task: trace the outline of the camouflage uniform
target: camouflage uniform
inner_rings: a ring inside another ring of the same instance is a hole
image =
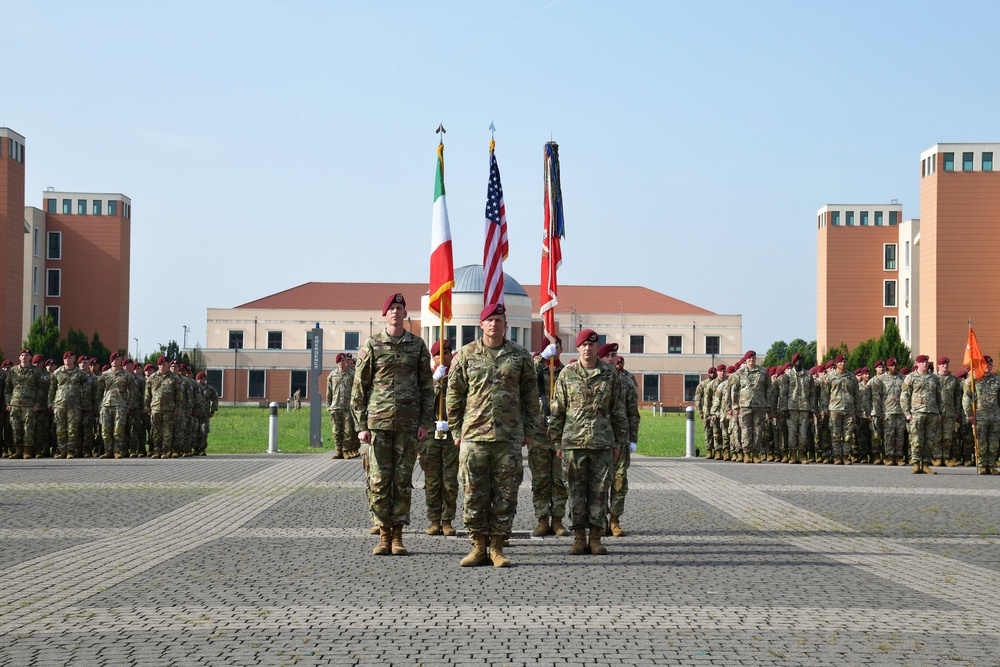
[[[32,365],[25,367],[16,364],[8,370],[5,385],[5,403],[9,411],[9,416],[13,434],[13,458],[32,458],[34,449],[35,423],[37,415],[45,408],[46,398],[42,388],[41,372]]]
[[[817,411],[815,422],[815,428],[814,439],[815,443],[814,452],[814,458],[816,462],[826,461],[830,463],[832,454],[832,447],[830,426],[829,407],[826,401],[828,397],[823,388],[829,377],[828,373],[824,371],[814,380],[814,388]]]
[[[449,426],[460,438],[459,466],[464,488],[463,521],[470,532],[486,536],[509,535],[517,506],[519,470],[523,470],[521,450],[524,444],[535,436],[538,420],[539,398],[537,380],[530,354],[525,348],[505,339],[499,348],[491,348],[480,338],[457,351],[448,375],[447,410]]]
[[[112,368],[100,375],[97,384],[97,393],[101,414],[102,435],[104,444],[104,457],[112,455],[119,459],[129,453],[127,424],[130,407],[134,401],[134,396],[137,391],[134,376],[123,369],[116,371]]]
[[[48,457],[53,455],[53,410],[47,406],[47,399],[51,383],[51,374],[43,367],[36,366],[39,370],[42,384],[43,404],[43,409],[38,412],[35,419],[34,436],[34,452],[35,458]]]
[[[717,379],[711,408],[714,437],[717,448],[721,446],[724,460],[729,460],[731,446],[729,424],[729,377],[719,380]]]
[[[901,456],[903,444],[903,434],[906,422],[900,402],[900,397],[903,385],[902,376],[886,373],[878,377],[877,390],[873,387],[873,410],[877,410],[882,418],[883,453],[887,457],[897,457]]]
[[[717,448],[715,438],[715,433],[711,417],[711,405],[717,381],[715,377],[708,377],[699,383],[696,389],[695,396],[695,405],[703,424],[706,446],[706,458],[712,458]],[[721,449],[721,445],[717,449]]]
[[[370,432],[368,475],[370,509],[378,524],[385,528],[409,524],[412,487],[412,473],[417,454],[417,429],[422,426],[430,433],[433,429],[433,385],[431,376],[429,351],[423,340],[406,331],[399,337],[392,337],[384,330],[366,341],[360,353],[352,389],[351,404],[358,430]]]
[[[909,422],[909,427],[911,454],[910,459],[913,464],[931,464],[931,449],[935,441],[940,423],[940,389],[937,375],[930,373],[923,374],[915,371],[906,376],[900,396],[900,405]]]
[[[207,442],[210,431],[211,420],[219,409],[219,400],[218,393],[214,387],[208,383],[203,386],[203,394],[206,407],[206,413],[202,420],[200,440],[196,454],[204,456],[207,450]]]
[[[56,430],[58,453],[59,457],[74,457],[80,446],[81,400],[84,386],[87,381],[83,371],[75,365],[71,367],[61,366],[50,375],[48,398],[48,406],[52,412]]]
[[[145,410],[151,414],[151,454],[153,458],[170,457],[173,443],[175,417],[182,408],[183,394],[180,377],[169,370],[166,374],[158,372],[147,378],[144,402]]]
[[[90,457],[96,454],[95,445],[95,423],[100,406],[97,394],[97,385],[98,377],[91,373],[88,364],[87,369],[83,370],[86,382],[82,392],[81,405],[81,445],[79,454],[85,457]]]
[[[821,401],[829,414],[829,423],[831,439],[831,455],[843,459],[850,457],[854,447],[855,435],[854,427],[861,405],[858,382],[853,373],[846,370],[828,375],[821,385],[822,394]]]
[[[780,377],[772,376],[768,391],[768,407],[769,415],[767,428],[768,434],[768,461],[780,460],[784,455],[784,461],[787,462],[787,444],[786,437],[787,433],[782,414],[778,409],[778,405],[780,390]]]
[[[979,458],[978,465],[980,470],[989,470],[995,468],[1000,442],[1000,377],[993,373],[989,373],[975,383],[975,433],[978,438],[979,448]],[[971,419],[973,415],[972,373],[964,383],[963,400],[963,407],[966,417]]]
[[[742,450],[746,460],[759,459],[765,446],[768,405],[768,393],[771,379],[766,369],[760,366],[746,366],[733,375],[733,392],[738,401],[740,426],[742,442]]]
[[[419,453],[419,461],[425,476],[425,495],[428,519],[432,522],[450,522],[454,520],[457,506],[459,459],[459,448],[455,445],[453,435],[450,430],[439,437],[437,431],[420,444]],[[434,415],[438,417],[446,408],[448,389],[448,375],[434,382]]]
[[[860,410],[857,422],[857,435],[855,447],[852,455],[855,460],[862,462],[870,462],[872,454],[871,419],[872,401],[871,377],[866,381],[859,378],[859,388]]]
[[[959,423],[958,417],[962,411],[962,391],[961,384],[954,375],[949,372],[945,374],[937,374],[940,390],[940,406],[941,418],[934,442],[932,458],[939,461],[943,459],[959,460],[963,459],[961,451],[955,451],[956,439],[956,428]]]
[[[549,366],[539,356],[535,361],[534,369],[537,377],[537,387],[541,408],[539,412],[538,435],[529,443],[528,464],[531,476],[533,507],[536,518],[549,517],[561,519],[565,514],[567,495],[561,460],[556,455],[558,444],[549,440],[544,424],[551,413],[549,406]],[[553,370],[556,380],[564,368],[562,363],[558,362]]]
[[[778,409],[783,413],[787,413],[788,442],[789,460],[793,462],[804,460],[807,449],[809,421],[816,410],[814,381],[812,376],[806,369],[798,370],[794,366],[787,369],[780,379]]]
[[[618,459],[614,462],[613,479],[610,491],[610,514],[614,520],[623,515],[624,511],[625,498],[628,492],[628,482],[627,473],[630,466],[630,447],[626,446],[619,453]],[[638,406],[638,390],[637,383],[630,374],[619,374],[622,381],[628,424],[628,443],[637,442],[639,429],[640,417]]]
[[[551,439],[559,443],[562,452],[564,471],[569,497],[569,518],[574,532],[593,525],[603,533],[607,531],[608,497],[615,449],[620,451],[628,446],[628,425],[623,384],[616,376],[615,368],[599,360],[595,368],[585,369],[580,362],[565,368],[558,379],[549,427]]]
[[[351,454],[357,451],[359,443],[353,421],[351,410],[351,393],[354,380],[354,369],[348,368],[341,372],[339,368],[332,370],[328,377],[326,399],[331,416],[332,437],[335,451],[338,455]]]
[[[173,457],[186,456],[190,454],[190,430],[194,400],[192,384],[192,380],[181,374],[177,374],[179,382],[181,397],[173,426],[172,453]]]
[[[5,391],[0,390],[0,422],[0,458],[6,458],[12,453],[12,432],[10,428],[10,423],[9,416],[6,410]],[[5,388],[7,373],[7,368],[0,367],[0,388]]]
[[[129,456],[133,458],[144,457],[146,453],[145,445],[148,428],[148,416],[143,409],[146,380],[142,373],[132,373],[134,382],[132,391],[129,396],[128,405],[129,411],[127,421],[129,448]]]

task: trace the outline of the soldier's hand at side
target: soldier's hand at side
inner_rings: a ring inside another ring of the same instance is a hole
[[[366,444],[370,444],[370,431],[368,430],[358,431],[358,437],[359,441]]]
[[[556,457],[562,459],[562,450],[561,448],[556,450]]]
[[[618,459],[620,454],[620,450],[617,448],[613,448],[612,452],[612,456],[613,462],[617,462]]]
[[[424,441],[427,437],[427,429],[422,426],[418,426],[417,433],[417,441]]]

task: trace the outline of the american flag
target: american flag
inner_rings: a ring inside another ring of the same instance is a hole
[[[507,226],[500,174],[494,152],[494,144],[491,140],[490,153],[490,172],[485,213],[485,242],[483,263],[484,271],[484,305],[504,302],[504,277],[502,264],[509,252]]]

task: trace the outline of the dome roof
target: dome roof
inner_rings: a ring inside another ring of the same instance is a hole
[[[452,293],[483,293],[485,285],[484,271],[482,265],[474,264],[460,267],[454,270],[455,285]],[[509,274],[504,273],[504,293],[521,296],[529,296],[523,287]]]

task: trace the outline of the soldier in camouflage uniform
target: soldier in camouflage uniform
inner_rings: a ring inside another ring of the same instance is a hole
[[[779,399],[778,408],[782,413],[787,424],[788,434],[788,463],[806,463],[806,446],[808,434],[808,423],[815,412],[815,397],[813,377],[810,373],[802,368],[803,360],[801,353],[794,353],[792,359],[792,366],[783,375],[779,385]]]
[[[54,371],[50,377],[48,399],[49,408],[52,412],[56,430],[58,451],[55,458],[75,458],[81,443],[80,438],[81,402],[87,378],[76,364],[76,354],[72,351],[66,351],[63,356],[63,365]]]
[[[332,437],[335,451],[333,459],[353,458],[358,442],[351,411],[351,393],[354,380],[354,373],[350,366],[350,361],[348,355],[344,353],[338,353],[335,360],[337,368],[328,375],[326,398],[327,408],[331,415]]]
[[[821,386],[821,405],[825,406],[831,433],[831,457],[836,465],[849,465],[855,437],[854,427],[861,408],[858,382],[854,374],[846,370],[846,356],[840,353],[834,361],[835,371],[827,376],[825,381]]]
[[[695,394],[695,407],[703,424],[706,446],[706,458],[710,459],[717,458],[715,452],[719,451],[721,456],[721,446],[717,447],[714,429],[711,418],[711,405],[716,383],[717,372],[715,367],[709,367],[708,376],[698,384]]]
[[[630,454],[636,451],[640,419],[638,407],[638,385],[631,376],[619,373],[619,377],[622,381],[628,422],[628,432],[629,446],[621,451],[614,465],[612,484],[610,491],[610,519],[609,526],[610,534],[620,538],[628,533],[620,526],[620,518],[624,513],[625,498],[628,492],[628,479],[627,475],[630,464]],[[609,343],[599,347],[598,354],[600,360],[617,369],[617,343]]]
[[[174,432],[174,420],[182,408],[183,394],[180,378],[170,370],[170,362],[164,355],[157,360],[159,371],[147,378],[144,402],[145,411],[151,415],[151,459],[170,458],[172,453]]]
[[[447,403],[448,423],[460,448],[459,463],[464,489],[464,521],[472,540],[472,550],[460,563],[464,567],[483,563],[489,546],[489,557],[494,567],[508,567],[511,561],[503,554],[504,541],[509,534],[516,511],[519,481],[518,471],[523,469],[521,448],[531,443],[537,429],[539,404],[537,380],[530,353],[524,348],[506,339],[506,311],[503,303],[487,304],[479,316],[484,336],[458,350],[450,370]]]
[[[4,389],[8,370],[13,364],[9,359],[0,363],[0,458],[6,458],[13,454],[13,448],[12,431],[10,427],[10,422],[6,407],[5,393]]]
[[[92,371],[91,358],[80,358],[79,365],[84,374],[86,381],[81,400],[81,443],[79,455],[87,458],[99,455],[95,447],[95,425],[99,416],[99,404],[97,394],[97,383],[99,376]],[[94,368],[98,367],[95,360]]]
[[[911,452],[910,458],[913,465],[912,473],[918,473],[937,474],[931,467],[931,453],[940,425],[940,405],[941,401],[940,388],[937,375],[929,371],[928,365],[929,359],[927,355],[920,355],[915,359],[916,369],[904,378],[900,399],[900,403],[909,428]]]
[[[881,420],[880,428],[883,438],[883,453],[885,465],[902,465],[901,450],[903,446],[903,434],[906,422],[900,402],[903,380],[899,373],[898,361],[894,358],[889,358],[887,362],[888,372],[877,377],[877,383],[873,388],[873,411],[877,412]]]
[[[972,467],[976,466],[975,444],[971,425],[965,414],[964,409],[959,409],[957,419],[959,423],[956,432],[954,449],[956,465]],[[958,385],[956,392],[960,407],[964,396],[964,389],[966,380],[968,376],[968,370],[964,369],[955,374]]]
[[[53,410],[47,406],[47,399],[50,386],[51,374],[56,368],[56,362],[52,359],[47,360],[40,354],[36,354],[32,359],[33,364],[39,371],[42,383],[42,388],[45,406],[36,416],[34,431],[34,458],[51,457],[54,453]]]
[[[33,365],[30,350],[24,349],[19,356],[19,365],[9,368],[5,382],[5,403],[13,433],[13,452],[10,458],[19,458],[28,459],[33,458],[36,417],[45,409],[46,397],[43,388],[40,371]]]
[[[981,380],[975,380],[975,393],[973,397],[973,376],[972,372],[964,383],[963,398],[963,409],[968,420],[975,430],[975,434],[978,438],[978,473],[983,475],[997,474],[996,461],[1000,444],[1000,377],[993,373],[993,360],[989,355],[983,355],[988,368]],[[973,411],[973,400],[976,404]]]
[[[110,356],[111,367],[100,376],[97,383],[97,394],[101,412],[102,436],[105,450],[100,457],[105,459],[113,457],[117,459],[124,458],[129,452],[127,423],[134,396],[137,391],[134,375],[125,370],[119,353],[115,352]]]
[[[757,365],[755,351],[751,350],[745,355],[746,365],[732,376],[733,393],[738,401],[738,412],[742,442],[742,460],[747,463],[760,463],[766,437],[766,426],[769,413],[768,393],[771,378],[766,369]]]
[[[622,450],[628,447],[628,424],[623,386],[613,368],[598,359],[598,334],[590,329],[583,329],[576,338],[579,361],[564,370],[558,380],[549,424],[550,436],[560,444],[569,498],[569,514],[574,540],[568,552],[573,556],[587,552],[597,555],[607,554],[607,550],[600,540],[605,531],[608,509],[608,493],[612,480],[613,467]],[[589,541],[586,534],[588,525],[590,529]]]
[[[564,367],[560,359],[563,350],[561,339],[556,336],[556,341],[547,345],[534,359],[534,366],[540,403],[539,420],[537,435],[529,444],[528,465],[531,474],[532,498],[537,525],[532,534],[537,537],[553,534],[561,536],[567,532],[562,522],[565,512],[567,496],[561,461],[556,455],[558,444],[549,440],[545,424],[551,413],[549,399],[555,384],[549,379],[557,380]]]
[[[133,459],[146,456],[145,443],[146,428],[145,423],[146,416],[143,409],[143,404],[145,392],[145,376],[142,371],[141,365],[129,359],[124,365],[125,370],[130,373],[133,379],[133,390],[129,397],[126,439],[128,443],[128,456]]]
[[[956,457],[955,452],[956,430],[960,423],[959,416],[962,412],[962,392],[960,383],[957,379],[949,370],[950,359],[946,357],[939,357],[937,365],[937,375],[940,391],[940,406],[941,418],[938,430],[934,442],[932,457],[938,464],[952,467],[956,465]]]
[[[404,296],[399,292],[385,300],[382,312],[387,324],[385,329],[366,341],[361,352],[353,386],[351,403],[361,442],[369,445],[368,478],[370,510],[380,526],[380,541],[373,551],[374,555],[405,555],[407,551],[402,541],[403,526],[409,524],[412,487],[412,473],[417,454],[417,444],[425,439],[433,425],[433,385],[429,350],[422,339],[405,330],[403,325],[407,314]]]
[[[429,535],[455,536],[456,532],[452,525],[456,512],[458,488],[459,450],[447,425],[446,410],[448,387],[448,370],[452,362],[452,357],[449,340],[433,342],[431,349],[435,398],[434,415],[439,418],[433,437],[427,439],[420,445],[419,460],[425,475],[425,494],[429,524],[425,532]]]
[[[871,424],[872,397],[871,390],[871,378],[869,369],[866,365],[856,372],[859,386],[860,412],[856,426],[857,433],[855,449],[852,453],[853,462],[868,463],[873,462],[872,449]]]
[[[178,405],[173,424],[171,451],[165,455],[174,458],[185,456],[187,452],[189,424],[191,410],[193,406],[193,397],[190,385],[187,378],[183,375],[180,363],[173,359],[170,363],[170,372],[177,378],[181,397]]]
[[[728,387],[728,381],[727,365],[721,364],[717,366],[717,378],[710,411],[716,445],[716,459],[729,461],[731,457],[730,447],[728,401],[729,392]]]
[[[196,453],[199,456],[206,456],[208,436],[210,432],[210,428],[211,420],[219,409],[219,400],[218,393],[215,388],[207,383],[207,375],[203,370],[197,374],[196,379],[202,390],[203,398],[205,405],[205,413],[202,419],[200,427],[200,437]]]

